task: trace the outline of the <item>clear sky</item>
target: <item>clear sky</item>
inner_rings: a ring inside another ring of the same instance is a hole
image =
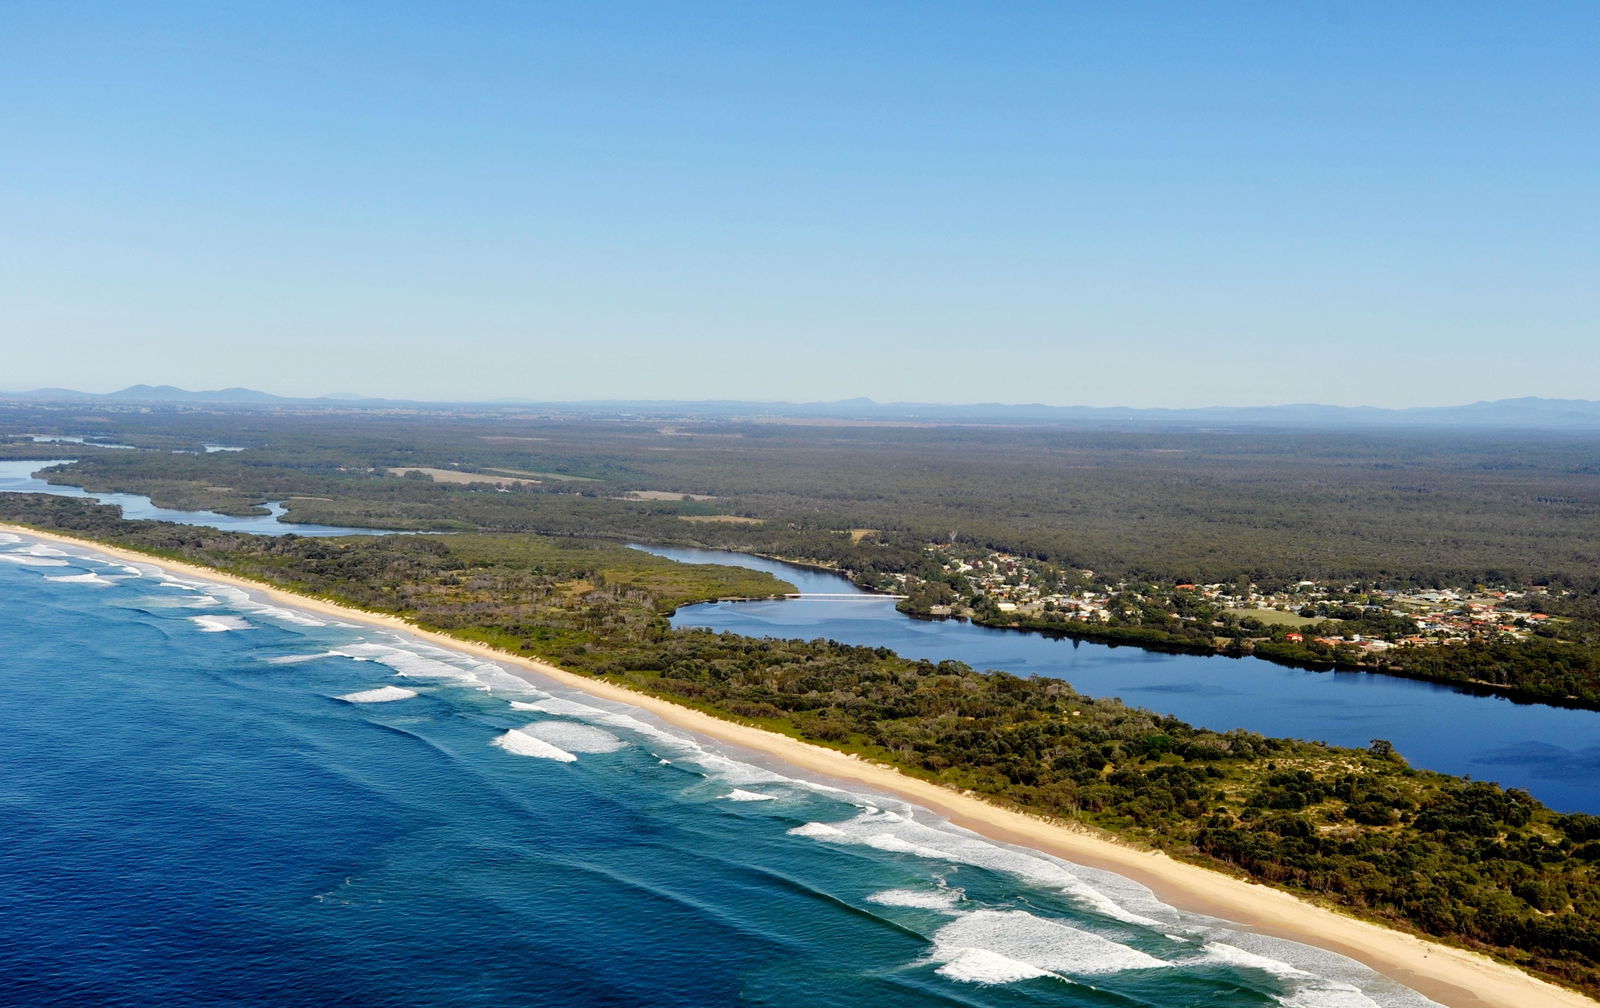
[[[1514,396],[1600,397],[1600,3],[1562,3],[1260,3],[480,2],[5,0],[0,11],[0,389],[60,385],[103,392],[134,383],[431,398],[838,399],[1158,406],[1319,402],[1401,407]]]

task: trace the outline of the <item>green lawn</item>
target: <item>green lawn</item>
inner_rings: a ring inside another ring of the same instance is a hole
[[[1241,618],[1248,617],[1253,617],[1264,624],[1297,627],[1314,623],[1321,622],[1322,618],[1311,618],[1303,617],[1293,613],[1272,609],[1240,608],[1228,608],[1228,612]]]

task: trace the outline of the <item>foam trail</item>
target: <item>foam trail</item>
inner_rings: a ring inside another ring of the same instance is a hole
[[[542,740],[518,730],[509,730],[491,742],[508,752],[518,755],[541,758],[563,762],[575,762],[577,757]]]
[[[349,657],[337,651],[330,651],[316,653],[284,655],[263,659],[266,664],[281,665],[295,664],[330,657]]]
[[[189,591],[199,591],[208,586],[204,582],[183,580],[169,575],[162,571],[162,578],[158,583],[163,587],[169,587]]]
[[[67,561],[14,551],[0,552],[0,560],[26,566],[47,567],[60,567],[69,566]]]
[[[698,766],[703,772],[738,788],[751,785],[799,786],[832,794],[844,794],[839,789],[809,783],[786,775],[766,770],[707,749],[688,737],[659,727],[629,713],[596,706],[565,697],[547,696],[534,702],[512,701],[513,708],[580,719],[642,737],[678,760],[686,760]]]
[[[723,797],[728,800],[739,802],[760,802],[776,800],[778,796],[740,789],[735,789]]]
[[[325,621],[320,620],[295,610],[267,605],[258,605],[250,607],[252,612],[272,618],[297,625],[313,627],[321,627],[326,625]]]
[[[63,583],[72,583],[89,584],[103,586],[111,586],[116,584],[117,582],[94,573],[89,572],[76,575],[46,576],[44,580]]]
[[[967,972],[974,963],[997,963],[1001,960],[1023,964],[1038,972],[1032,974],[1090,975],[1169,967],[1170,963],[1104,937],[1023,911],[982,910],[964,914],[935,932],[931,960],[945,964],[940,972],[958,979],[967,979],[945,971]]]
[[[472,670],[446,662],[435,660],[405,649],[385,645],[363,642],[339,647],[335,653],[352,658],[377,662],[393,669],[397,674],[407,677],[446,679],[476,683],[478,679]]]
[[[877,904],[887,906],[934,910],[953,913],[957,904],[961,897],[959,893],[949,890],[939,890],[929,891],[905,889],[895,889],[874,893],[868,897],[868,901]]]
[[[560,697],[549,696],[534,702],[512,701],[513,708],[579,719],[646,738],[678,759],[685,759],[697,764],[707,773],[734,785],[771,784],[796,785],[804,782],[725,757],[706,749],[688,737],[660,728],[632,715]]]
[[[524,681],[512,675],[496,664],[472,658],[461,653],[410,641],[396,636],[397,644],[376,643],[364,640],[341,646],[337,651],[348,657],[374,661],[388,666],[402,677],[451,680],[491,691],[495,689],[525,693],[530,689]]]
[[[887,852],[908,854],[930,860],[945,861],[957,861],[960,860],[942,850],[927,847],[888,833],[880,833],[858,838],[854,842]]]
[[[1208,959],[1234,967],[1261,970],[1291,989],[1277,998],[1286,1008],[1379,1008],[1378,1004],[1352,985],[1314,974],[1273,958],[1249,952],[1224,942],[1209,942],[1204,947]]]
[[[412,698],[418,695],[417,691],[396,686],[388,685],[381,687],[342,695],[336,698],[347,702],[360,704],[389,702]]]
[[[797,834],[838,843],[847,843],[978,867],[1013,875],[1027,882],[1065,894],[1086,909],[1123,922],[1143,926],[1169,928],[1167,924],[1131,910],[1085,880],[1069,865],[1041,853],[1010,848],[948,826],[929,826],[895,813],[868,809],[855,818],[828,826],[832,833],[815,831]],[[1159,912],[1174,913],[1164,906]]]
[[[951,979],[966,982],[987,985],[1002,984],[1053,975],[1048,972],[1028,964],[985,949],[964,948],[953,951],[936,972]]]
[[[520,728],[521,732],[570,753],[604,753],[613,752],[626,747],[627,743],[608,732],[595,726],[569,722],[546,721],[532,723]]]
[[[198,625],[202,632],[222,632],[253,629],[255,628],[241,617],[224,615],[190,616],[190,620]]]

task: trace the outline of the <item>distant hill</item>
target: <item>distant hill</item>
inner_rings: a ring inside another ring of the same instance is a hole
[[[136,385],[102,395],[55,387],[0,394],[0,399],[47,402],[233,405],[237,406],[322,407],[328,406],[434,408],[517,409],[662,418],[762,418],[882,422],[1035,424],[1103,428],[1183,429],[1276,428],[1424,428],[1428,427],[1569,430],[1600,430],[1600,401],[1522,397],[1452,406],[1403,408],[1349,407],[1305,403],[1258,407],[1154,408],[1068,406],[991,403],[965,404],[879,403],[865,397],[842,401],[801,403],[740,401],[600,400],[561,403],[517,400],[471,403],[373,399],[352,395],[294,398],[238,387],[208,391],[190,391],[172,386]]]
[[[1396,409],[1302,404],[1256,407],[1214,407],[1181,409],[986,403],[970,404],[877,403],[869,399],[816,403],[791,403],[628,401],[568,403],[566,407],[654,416],[763,417],[913,422],[1012,423],[1108,428],[1144,428],[1223,429],[1238,427],[1312,428],[1446,427],[1562,429],[1600,429],[1600,402],[1527,397],[1457,406]]]
[[[211,391],[189,391],[168,385],[154,386],[139,384],[102,396],[108,400],[140,402],[187,402],[240,403],[293,402],[288,398],[240,387]]]

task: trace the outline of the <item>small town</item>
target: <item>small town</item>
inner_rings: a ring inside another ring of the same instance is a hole
[[[1553,619],[1539,605],[1550,593],[1544,586],[1475,586],[1434,589],[1407,589],[1305,580],[1271,587],[1248,582],[1158,584],[1104,580],[1091,570],[1063,569],[1021,556],[934,543],[926,548],[941,574],[933,580],[892,574],[897,589],[909,596],[902,608],[928,616],[972,619],[992,625],[1029,624],[1152,625],[1175,621],[1191,629],[1212,628],[1219,646],[1242,636],[1268,638],[1322,652],[1335,648],[1343,655],[1373,656],[1397,647],[1458,644],[1493,638],[1524,640]]]

